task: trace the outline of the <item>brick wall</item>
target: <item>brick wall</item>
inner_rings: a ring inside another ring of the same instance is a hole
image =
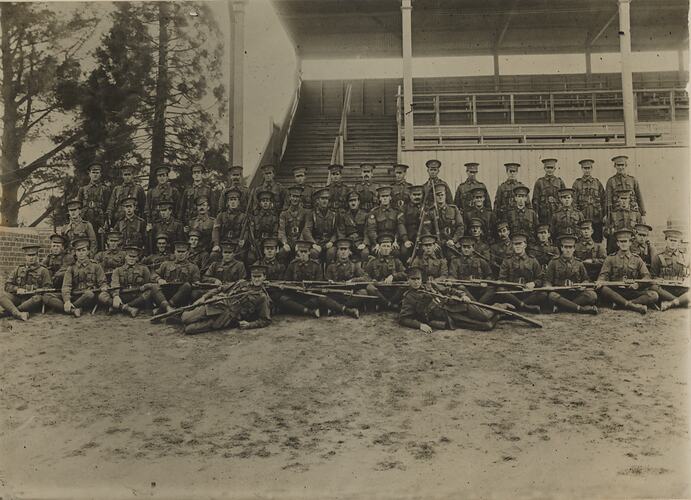
[[[0,285],[3,285],[6,278],[14,269],[17,266],[25,262],[24,254],[21,247],[30,244],[37,244],[41,246],[39,253],[40,259],[43,259],[48,252],[49,244],[50,246],[49,238],[52,233],[51,228],[13,228],[0,226]]]

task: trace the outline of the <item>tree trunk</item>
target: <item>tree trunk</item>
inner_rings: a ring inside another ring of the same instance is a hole
[[[165,148],[165,119],[166,105],[168,97],[168,76],[167,57],[169,38],[168,28],[169,18],[169,6],[167,2],[160,2],[158,5],[158,13],[159,29],[158,72],[157,76],[153,127],[152,130],[152,143],[149,178],[149,187],[155,186],[155,168],[164,164]]]
[[[18,111],[16,100],[16,90],[13,78],[14,61],[10,46],[11,19],[13,6],[8,3],[0,3],[0,21],[1,35],[0,50],[2,54],[2,66],[3,70],[2,83],[3,122],[2,145],[2,156],[0,156],[0,170],[2,174],[2,200],[0,204],[0,225],[16,227],[18,222],[19,203],[17,195],[20,181],[17,176],[22,145],[17,128]]]

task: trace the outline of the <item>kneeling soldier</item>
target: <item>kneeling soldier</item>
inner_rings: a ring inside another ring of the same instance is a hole
[[[616,253],[606,257],[596,283],[602,297],[611,302],[642,314],[647,314],[647,306],[655,304],[659,298],[658,293],[651,289],[640,290],[640,284],[636,282],[626,286],[613,287],[605,285],[601,282],[607,281],[650,279],[650,274],[642,259],[637,255],[631,253],[630,248],[633,232],[630,228],[623,228],[616,231],[614,235],[618,249]]]
[[[5,284],[5,293],[0,292],[0,307],[10,313],[14,318],[26,321],[29,317],[29,311],[40,309],[43,302],[43,298],[41,292],[32,295],[31,291],[52,288],[52,281],[48,269],[38,263],[38,245],[28,245],[21,248],[25,254],[26,263],[17,267]],[[60,309],[63,307],[59,304]]]
[[[125,256],[123,250],[120,248],[122,236],[120,232],[116,231],[111,231],[107,233],[106,242],[106,248],[95,255],[94,260],[100,264],[106,274],[111,273],[114,269],[123,265],[125,260]]]
[[[499,280],[523,284],[527,290],[541,286],[543,281],[544,273],[538,261],[534,258],[529,256],[526,252],[528,237],[526,234],[518,232],[511,236],[514,253],[506,258],[502,262],[499,273]],[[540,304],[544,304],[547,298],[546,292],[529,292],[521,295],[524,300],[520,300],[514,293],[506,294],[506,302],[526,311],[540,314]]]
[[[181,317],[185,334],[194,334],[208,331],[232,328],[247,329],[253,329],[266,327],[271,324],[270,300],[264,288],[264,282],[266,274],[266,267],[258,264],[253,264],[250,271],[251,278],[249,282],[242,280],[239,285],[233,288],[233,295],[215,303],[203,305],[183,313]],[[203,301],[214,298],[220,291],[212,289],[198,300]]]
[[[545,278],[545,286],[569,286],[574,283],[580,283],[588,281],[588,275],[583,263],[574,257],[576,237],[571,235],[561,235],[558,239],[561,250],[561,255],[552,259],[547,266]],[[597,315],[598,311],[596,305],[598,296],[594,290],[566,290],[562,291],[550,291],[547,298],[551,304],[567,311]]]
[[[412,266],[418,267],[423,270],[423,275],[426,281],[433,281],[439,279],[443,279],[448,277],[448,265],[446,259],[442,256],[437,257],[435,254],[437,239],[435,235],[424,235],[420,237],[420,242],[422,249],[422,255],[413,259]]]
[[[66,268],[74,262],[74,258],[73,254],[65,249],[65,241],[64,237],[58,234],[54,234],[49,237],[51,242],[48,255],[44,259],[42,265],[47,268],[51,275],[53,288],[61,288],[64,275]],[[62,310],[62,304],[59,309]]]
[[[95,306],[98,302],[107,305],[110,301],[110,296],[107,292],[107,280],[102,267],[96,261],[89,258],[89,250],[90,240],[86,238],[77,238],[73,243],[76,259],[75,263],[67,268],[63,281],[62,290],[63,308],[65,313],[72,314],[76,317],[80,317],[82,308]]]
[[[149,305],[152,285],[151,282],[151,273],[148,267],[138,262],[141,250],[138,246],[126,246],[124,249],[125,259],[125,263],[114,270],[111,280],[112,295],[112,299],[109,305],[113,310],[130,314],[131,317],[136,317],[140,309]]]
[[[164,261],[159,267],[151,279],[157,284],[152,287],[152,296],[154,303],[161,307],[159,312],[168,312],[177,307],[186,305],[190,299],[192,292],[192,284],[200,280],[200,270],[196,265],[188,260],[188,243],[184,241],[174,242],[174,261]],[[162,290],[162,286],[167,284],[173,285]]]
[[[235,253],[238,249],[238,243],[235,241],[223,241],[220,246],[222,251],[222,261],[218,262],[212,262],[205,274],[203,281],[220,285],[222,283],[233,283],[246,278],[246,271],[244,263],[235,259]]]

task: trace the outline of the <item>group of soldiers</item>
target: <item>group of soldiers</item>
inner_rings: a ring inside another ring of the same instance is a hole
[[[499,185],[492,205],[486,185],[478,179],[479,163],[465,163],[467,178],[454,193],[440,177],[441,161],[427,160],[428,180],[419,186],[406,182],[407,165],[393,165],[394,181],[379,187],[372,182],[376,165],[361,164],[362,180],[350,186],[342,181],[342,165],[330,165],[328,186],[318,187],[308,184],[304,167],[293,168],[294,184],[286,189],[276,181],[273,165],[261,166],[263,182],[252,190],[244,185],[242,166],[230,166],[227,185],[220,191],[206,183],[202,165],[191,167],[192,183],[181,193],[170,183],[168,166],[155,169],[157,185],[145,193],[128,165],[121,168],[122,183],[112,188],[101,181],[102,165],[94,164],[89,167],[90,180],[67,205],[69,222],[52,236],[48,255],[39,263],[37,246],[25,246],[26,260],[7,280],[0,305],[11,316],[26,320],[30,311],[50,309],[79,317],[84,309],[126,313],[135,318],[141,309],[154,308],[154,315],[180,318],[187,334],[228,327],[255,328],[269,324],[272,314],[283,312],[318,317],[325,312],[359,317],[361,310],[399,309],[400,324],[429,332],[433,327],[488,329],[517,310],[533,313],[563,311],[597,315],[599,302],[645,314],[650,306],[664,309],[688,305],[688,292],[684,282],[689,272],[680,230],[665,229],[665,248],[657,251],[647,238],[652,228],[645,223],[645,205],[638,181],[626,172],[627,156],[611,158],[616,172],[604,186],[593,174],[594,160],[581,159],[582,174],[570,188],[555,174],[557,159],[543,159],[545,174],[536,181],[530,198],[530,188],[518,180],[519,163],[505,163],[507,179]]]

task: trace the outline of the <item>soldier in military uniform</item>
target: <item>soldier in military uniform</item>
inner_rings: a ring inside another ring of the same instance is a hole
[[[354,242],[358,241],[359,244],[355,247],[353,252],[356,259],[360,262],[367,262],[370,255],[370,249],[368,241],[365,237],[365,231],[368,215],[368,213],[360,207],[360,199],[361,195],[353,190],[348,196],[348,209],[341,212],[338,219],[338,230],[341,237],[348,238]]]
[[[549,222],[551,226],[551,231],[553,235],[570,234],[577,235],[579,224],[584,218],[583,214],[573,206],[573,197],[574,191],[570,188],[563,188],[558,191],[560,205],[557,210],[553,212],[552,218]]]
[[[218,284],[235,282],[246,278],[247,273],[244,263],[235,258],[238,245],[236,241],[229,241],[227,240],[221,243],[222,255],[222,260],[211,263],[206,271],[204,275],[203,282]]]
[[[76,261],[66,269],[61,290],[64,312],[79,317],[83,308],[89,308],[99,303],[107,305],[111,297],[107,292],[108,286],[106,276],[101,266],[96,261],[89,258],[89,248],[90,240],[85,238],[77,238],[73,243]]]
[[[584,218],[592,222],[594,233],[593,237],[598,243],[602,241],[603,219],[605,215],[606,199],[605,190],[600,180],[592,175],[594,160],[590,159],[584,159],[579,161],[583,175],[574,181],[573,186],[575,207],[583,214]]]
[[[365,272],[368,277],[375,281],[387,284],[391,284],[395,281],[401,282],[406,279],[405,269],[401,261],[392,255],[394,238],[391,234],[382,233],[377,236],[377,248],[376,257],[370,259],[365,266]],[[396,287],[376,286],[372,284],[367,284],[367,291],[368,294],[379,298],[384,306],[389,309],[395,308],[399,305],[402,293],[402,288]]]
[[[506,213],[506,220],[509,225],[511,235],[521,232],[529,236],[529,243],[535,242],[535,230],[539,222],[537,214],[528,204],[528,199],[529,189],[527,186],[519,185],[514,188],[514,194],[515,206]]]
[[[247,239],[248,222],[246,214],[240,207],[240,202],[242,195],[241,190],[234,187],[226,189],[224,196],[227,204],[214,220],[214,225],[212,229],[212,251],[216,252],[220,252],[220,242],[224,240],[233,240],[238,241],[239,249],[244,249],[246,239]]]
[[[107,217],[110,222],[110,227],[114,227],[121,218],[125,215],[122,203],[125,198],[134,198],[135,202],[135,213],[140,217],[145,214],[146,200],[146,194],[143,188],[134,179],[134,167],[131,165],[124,165],[120,168],[122,179],[122,183],[114,187],[109,199],[107,211]]]
[[[352,241],[347,238],[341,238],[336,241],[337,253],[335,261],[327,266],[325,273],[326,280],[337,282],[349,282],[366,281],[367,279],[360,263],[351,261],[351,253]],[[359,318],[360,313],[359,308],[362,304],[363,299],[355,297],[349,297],[341,295],[337,295],[331,298],[346,308],[342,312],[354,318]],[[366,285],[363,284],[362,289],[353,289],[352,291],[357,294],[366,294]]]
[[[183,223],[173,217],[173,206],[171,201],[163,200],[158,203],[158,209],[159,215],[156,222],[153,225],[153,234],[167,234],[169,242],[172,242],[186,239]]]
[[[247,208],[247,203],[253,203],[253,200],[249,202],[249,191],[247,187],[243,185],[243,167],[238,165],[229,167],[228,180],[228,186],[220,193],[217,204],[218,210],[221,211],[225,209],[228,205],[227,195],[231,192],[236,191],[240,193],[239,204],[239,209],[244,212]]]
[[[90,248],[95,250],[97,247],[97,238],[92,224],[88,221],[83,220],[81,216],[82,202],[75,199],[67,203],[69,222],[61,228],[61,233],[65,238],[68,245],[72,245],[75,240],[79,238],[87,238],[90,242]]]
[[[279,253],[279,259],[285,263],[290,261],[294,257],[294,253],[295,242],[300,239],[308,220],[311,216],[310,211],[304,207],[303,188],[299,184],[288,189],[288,206],[281,213],[279,218],[278,235],[281,245],[281,249]],[[269,277],[270,280],[275,278]]]
[[[510,237],[510,229],[508,223],[503,221],[498,223],[497,228],[498,239],[490,246],[490,252],[491,256],[490,261],[494,272],[498,271],[500,266],[504,259],[510,256],[514,253],[513,244]],[[476,241],[476,250],[478,249]]]
[[[152,288],[152,297],[155,304],[159,306],[159,312],[168,312],[177,307],[187,305],[191,297],[193,284],[200,280],[200,269],[188,259],[189,244],[185,241],[176,241],[174,245],[174,260],[163,261],[152,276],[152,280],[155,284]]]
[[[475,254],[475,239],[471,236],[463,236],[460,241],[461,251],[460,255],[453,257],[450,262],[449,267],[449,278],[460,280],[483,279],[491,279],[493,275],[488,261],[483,259]],[[481,303],[490,304],[496,292],[496,288],[492,286],[483,286],[476,289],[475,294],[471,290],[467,290],[468,294],[475,298]]]
[[[545,175],[536,180],[533,190],[533,205],[538,215],[539,222],[544,223],[550,223],[554,214],[559,207],[559,201],[558,192],[565,188],[564,181],[555,175],[557,159],[552,158],[542,159]]]
[[[48,269],[52,277],[52,282],[53,288],[61,288],[64,275],[66,268],[74,262],[74,255],[70,252],[66,251],[65,246],[65,241],[64,237],[58,234],[54,234],[50,236],[50,245],[49,252],[43,260],[42,265]]]
[[[313,207],[313,203],[314,187],[306,182],[306,167],[298,166],[292,168],[295,184],[293,187],[299,188],[300,200],[301,207],[306,210],[311,210]],[[290,191],[289,187],[287,197],[285,204],[284,209],[290,205],[289,201]]]
[[[413,266],[422,268],[425,281],[433,281],[448,278],[448,267],[447,260],[442,256],[435,255],[435,251],[437,243],[437,237],[434,235],[424,235],[420,237],[420,245],[422,249],[422,255],[414,258],[412,262]]]
[[[491,213],[491,204],[490,197],[485,184],[476,179],[479,168],[479,163],[475,162],[469,162],[465,164],[467,176],[466,180],[460,183],[457,188],[454,200],[454,203],[465,216],[472,207],[483,208]],[[482,193],[483,197],[482,205],[478,207],[474,200],[478,193]]]
[[[122,199],[123,216],[118,220],[113,229],[121,233],[123,246],[134,246],[142,248],[147,244],[147,240],[146,229],[147,225],[144,219],[135,214],[135,208],[137,201],[133,195]],[[153,251],[153,245],[150,244],[149,251]]]
[[[621,190],[626,190],[633,193],[633,198],[631,201],[631,207],[639,212],[644,223],[646,213],[641,190],[638,182],[636,178],[626,173],[628,158],[626,155],[619,155],[612,158],[612,161],[617,173],[608,179],[605,187],[606,193],[606,212],[608,216],[616,207],[616,203],[617,193]]]
[[[559,256],[559,249],[550,242],[550,226],[547,224],[539,224],[536,229],[537,239],[533,244],[529,244],[527,253],[536,259],[544,269],[552,259]],[[572,235],[576,233],[568,233]]]
[[[616,243],[615,232],[620,229],[625,228],[629,229],[633,231],[636,224],[643,222],[640,213],[630,205],[630,190],[626,189],[622,189],[617,191],[618,202],[617,207],[611,210],[605,220],[605,227],[604,232],[607,237],[607,249],[608,253],[615,252],[617,247]]]
[[[372,210],[369,214],[365,228],[366,237],[369,242],[378,242],[380,234],[393,234],[396,238],[393,242],[393,255],[397,256],[400,255],[400,245],[404,245],[406,241],[408,241],[406,229],[403,220],[403,215],[391,205],[391,188],[387,186],[378,188],[377,192],[379,200],[379,206]],[[379,244],[376,243],[372,249],[372,253],[377,254],[379,250]]]
[[[494,203],[494,211],[495,215],[499,221],[504,220],[508,220],[508,213],[516,207],[514,188],[524,185],[517,179],[518,171],[520,167],[520,163],[506,163],[504,164],[508,178],[498,186]],[[524,204],[530,208],[530,201],[527,197]]]
[[[453,195],[449,185],[438,176],[442,163],[436,159],[430,159],[425,163],[427,170],[428,178],[423,185],[423,194],[426,206],[429,207],[435,203],[436,199],[434,193],[441,190],[445,193],[445,200],[452,200]]]
[[[412,261],[413,253],[418,236],[418,231],[422,234],[430,234],[433,232],[432,227],[432,218],[429,212],[423,204],[424,188],[422,185],[410,186],[410,201],[404,206],[402,214],[407,237],[401,250],[401,260],[408,263]]]
[[[480,219],[474,218],[470,220],[470,225],[469,236],[474,240],[474,253],[481,258],[486,260],[491,266],[494,265],[498,271],[500,261],[492,265],[491,252],[491,247],[488,243],[483,230],[484,224]]]
[[[575,257],[583,262],[589,277],[589,281],[595,281],[599,273],[607,254],[603,243],[598,243],[593,240],[593,223],[589,220],[584,220],[579,224],[580,232],[580,237],[576,243],[575,252]]]
[[[329,176],[328,186],[330,195],[330,199],[329,208],[338,213],[347,207],[347,195],[352,190],[342,179],[342,171],[344,167],[339,164],[332,164],[328,166]]]
[[[149,267],[138,262],[142,250],[135,246],[126,246],[124,250],[125,262],[114,270],[111,279],[111,297],[108,302],[109,312],[116,311],[129,314],[132,318],[136,317],[140,309],[148,307],[150,303],[151,291],[151,273]]]
[[[462,215],[459,209],[454,205],[447,205],[446,192],[442,189],[436,189],[436,206],[431,211],[433,226],[438,240],[438,244],[441,249],[444,256],[450,258],[451,255],[458,254],[456,250],[460,239],[463,235],[465,230]]]
[[[111,273],[114,269],[123,265],[125,261],[125,254],[121,247],[122,235],[117,231],[110,231],[107,235],[106,249],[99,252],[95,255],[94,260],[100,264],[106,274]]]
[[[406,176],[409,166],[405,164],[394,164],[393,166],[394,180],[391,185],[392,193],[392,205],[400,211],[405,211],[404,207],[410,202],[410,190],[412,184],[406,181]]]
[[[496,218],[492,210],[487,201],[487,191],[484,185],[472,188],[463,193],[462,200],[470,202],[464,210],[463,214],[466,227],[469,232],[471,219],[479,219],[482,223],[482,227],[487,243],[491,243],[493,239],[492,235],[496,226]]]
[[[683,281],[689,276],[689,264],[687,256],[683,253],[679,247],[682,236],[682,232],[674,229],[667,229],[663,231],[665,238],[665,248],[653,257],[650,270],[653,277],[673,281]],[[687,307],[689,302],[688,299],[688,287],[684,288],[678,288],[687,292],[676,295],[662,287],[656,286],[652,287],[658,294],[661,301],[660,309],[664,311],[674,307]]]
[[[361,180],[353,186],[353,190],[360,195],[360,205],[363,210],[367,212],[371,211],[375,207],[377,198],[377,186],[372,181],[373,172],[376,167],[370,163],[360,163]]]
[[[258,192],[265,192],[267,191],[272,193],[272,205],[271,207],[277,218],[284,207],[286,197],[286,191],[284,187],[274,179],[275,175],[275,167],[270,164],[265,164],[260,167],[263,179],[262,183],[258,188]],[[261,210],[261,200],[257,197],[257,201],[255,205],[255,211]],[[261,242],[261,236],[257,236]],[[269,236],[276,236],[273,234]]]
[[[635,237],[631,244],[630,250],[633,253],[640,256],[648,267],[651,265],[653,259],[658,252],[652,242],[649,239],[649,234],[652,230],[652,226],[642,223],[637,223],[634,227],[634,231]]]
[[[212,217],[216,215],[218,209],[225,208],[225,205],[217,209],[217,200],[211,186],[203,180],[204,168],[200,163],[192,166],[191,170],[192,178],[192,185],[185,189],[180,199],[180,206],[176,212],[180,215],[180,219],[184,226],[189,229],[191,222],[197,217],[196,200],[202,196],[206,197],[209,204],[209,208],[208,212]]]
[[[241,281],[239,285],[234,287],[232,291],[242,294],[235,297],[230,297],[220,302],[202,305],[189,311],[185,311],[181,316],[185,334],[195,334],[213,330],[236,328],[243,330],[263,328],[271,324],[270,300],[264,288],[266,270],[264,266],[255,263],[250,270],[250,281]],[[198,300],[203,301],[214,298],[219,290],[211,290]],[[220,292],[222,293],[226,290],[222,288]]]
[[[104,237],[108,224],[106,217],[111,186],[101,181],[102,167],[100,163],[94,163],[89,166],[89,172],[90,182],[84,186],[80,187],[76,198],[82,203],[82,218],[86,221],[90,222],[96,233],[100,235],[99,249],[104,248]]]
[[[157,269],[163,262],[172,260],[172,253],[169,249],[172,247],[166,234],[163,233],[156,236],[155,240],[155,252],[147,256],[142,259],[142,264],[147,266],[151,270]],[[135,245],[128,245],[131,246]]]
[[[257,262],[266,267],[266,278],[271,281],[278,281],[284,278],[286,266],[277,257],[278,253],[279,241],[277,238],[269,237],[271,238],[266,238],[262,241],[263,255],[262,259]]]
[[[511,239],[513,246],[513,254],[505,258],[500,267],[498,279],[502,281],[506,281],[523,284],[527,290],[537,287],[541,287],[544,279],[544,272],[538,261],[526,253],[528,241],[528,235],[520,232],[512,233]],[[518,296],[512,293],[506,294],[503,300],[519,309],[540,314],[540,304],[544,304],[547,298],[546,292],[535,292],[523,293]],[[507,291],[503,286],[499,290]]]
[[[200,273],[203,274],[212,262],[218,262],[221,257],[221,251],[220,247],[212,253],[209,253],[200,243],[201,233],[196,229],[190,229],[188,237],[189,248],[188,255],[188,259],[200,269]],[[236,256],[242,255],[242,247],[238,241],[237,243]]]
[[[215,225],[215,219],[209,215],[209,200],[207,196],[201,195],[196,199],[197,215],[190,223],[189,229],[196,229],[200,234],[200,247],[208,251],[212,249],[212,241],[213,229]]]
[[[257,198],[259,203],[259,207],[251,218],[249,224],[249,238],[251,242],[248,259],[253,262],[261,258],[262,252],[261,243],[264,238],[272,237],[276,237],[278,233],[279,223],[279,215],[274,209],[276,202],[274,192],[266,190],[262,190],[257,193]]]
[[[38,258],[39,245],[27,245],[22,247],[25,257],[25,264],[20,265],[14,270],[5,283],[4,292],[0,292],[0,309],[4,309],[15,318],[24,321],[29,319],[29,312],[40,309],[43,302],[43,293],[29,294],[35,290],[52,288],[52,280],[48,269],[40,264]]]
[[[544,286],[548,287],[559,286],[569,286],[573,284],[587,282],[589,278],[585,267],[581,261],[574,257],[576,241],[576,235],[559,235],[558,241],[562,254],[550,260],[545,273],[545,281]],[[548,292],[548,302],[561,310],[585,314],[598,315],[598,310],[596,306],[597,300],[597,293],[591,289],[584,290],[555,290]]]
[[[159,213],[158,209],[160,202],[166,201],[171,203],[174,218],[178,217],[176,211],[180,204],[180,195],[178,191],[169,181],[169,176],[170,168],[167,166],[158,166],[155,170],[157,185],[148,191],[144,218],[146,219],[147,225],[146,231],[153,231],[153,224],[159,220]]]
[[[334,245],[338,237],[338,217],[336,212],[329,208],[330,202],[329,203],[330,188],[322,188],[315,191],[315,208],[307,218],[303,234],[303,239],[312,242],[310,253],[310,258],[318,262],[325,262],[328,264],[334,261],[336,252]]]
[[[617,252],[607,257],[604,262],[596,283],[597,288],[603,300],[643,314],[647,314],[647,307],[657,303],[659,296],[653,289],[643,287],[640,283],[634,282],[629,285],[616,287],[606,285],[602,282],[610,281],[650,279],[650,274],[643,260],[638,256],[630,252],[630,247],[633,234],[632,230],[624,227],[616,230],[614,234],[618,248]]]

